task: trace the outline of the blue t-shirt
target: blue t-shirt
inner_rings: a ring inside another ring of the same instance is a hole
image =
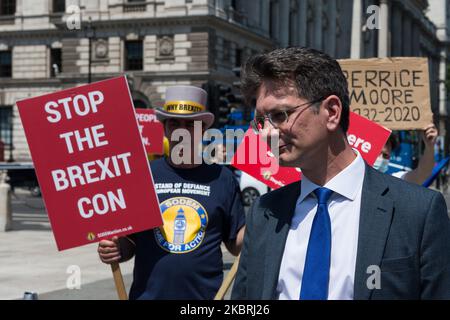
[[[136,243],[135,254],[134,279],[130,292],[130,299],[213,299],[223,280],[223,267],[222,254],[220,246],[222,241],[226,242],[235,239],[239,230],[246,222],[238,184],[230,170],[222,166],[204,164],[192,169],[177,169],[169,165],[166,159],[162,158],[151,162],[152,173],[164,223],[163,227],[134,234],[129,237]]]

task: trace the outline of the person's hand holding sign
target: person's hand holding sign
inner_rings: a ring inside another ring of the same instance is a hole
[[[114,263],[115,262],[119,262],[121,259],[120,247],[119,238],[116,236],[109,240],[103,240],[99,242],[98,250],[99,256],[102,262],[108,264]]]
[[[420,157],[417,168],[413,170],[406,173],[403,177],[403,179],[410,182],[415,183],[420,185],[430,176],[435,165],[434,152],[434,146],[436,142],[438,134],[438,131],[433,122],[425,127],[422,138],[424,142],[425,146],[422,157]]]
[[[99,242],[98,249],[99,256],[101,261],[106,264],[112,264],[118,262],[124,262],[130,260],[134,255],[134,244],[126,237],[119,237],[115,236],[110,240],[103,240]]]
[[[430,124],[424,129],[423,140],[425,144],[425,148],[434,151],[434,146],[436,142],[438,134],[438,131],[434,124]]]

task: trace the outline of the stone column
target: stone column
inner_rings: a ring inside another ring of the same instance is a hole
[[[306,46],[307,42],[307,0],[299,0],[299,17],[298,21],[299,25],[298,42],[299,46]]]
[[[268,34],[269,30],[270,8],[269,4],[270,0],[264,0],[266,1],[261,1],[260,20],[260,25],[263,30]]]
[[[359,59],[361,56],[362,31],[362,0],[354,0],[353,2],[352,23],[351,46],[351,59]]]
[[[275,41],[280,42],[279,36],[280,32],[280,4],[277,0],[277,2],[274,2],[272,8],[273,8],[273,12],[271,12],[271,16],[270,19],[272,19],[272,33],[270,36],[273,38],[275,38]]]
[[[412,54],[412,21],[410,16],[406,13],[405,13],[403,17],[402,24],[402,55],[407,56],[411,56]]]
[[[421,32],[419,26],[419,22],[413,20],[412,27],[412,42],[413,40],[412,49],[412,55],[415,56],[420,56],[420,42]]]
[[[447,102],[447,92],[446,88],[445,81],[447,77],[447,51],[443,48],[440,53],[439,72],[439,115],[442,116],[446,117],[447,115],[447,106],[446,108]]]
[[[5,182],[6,176],[6,172],[1,172],[0,183],[0,232],[8,231],[12,229],[12,220],[11,199],[11,194],[10,185]]]
[[[327,0],[328,5],[328,9],[327,10],[329,13],[328,20],[329,18],[328,35],[327,39],[328,45],[328,54],[332,56],[333,58],[336,54],[336,23],[337,9],[336,0]]]
[[[218,16],[223,18],[226,17],[225,10],[225,5],[224,0],[216,0],[215,5],[215,14]]]
[[[315,7],[314,14],[314,36],[315,34],[314,41],[314,48],[319,50],[323,50],[322,45],[322,36],[323,38],[322,29],[322,11],[323,5],[322,0],[318,0],[314,1],[314,9]]]
[[[289,29],[290,23],[289,25],[290,11],[289,0],[280,0],[280,7],[279,14],[278,18],[280,19],[279,22],[279,30],[278,34],[280,45],[283,47],[287,47],[289,44],[289,37],[290,27]]]
[[[389,56],[389,5],[388,0],[380,0],[380,23],[378,33],[378,57],[385,57]]]

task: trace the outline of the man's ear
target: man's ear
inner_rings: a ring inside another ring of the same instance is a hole
[[[340,100],[337,96],[333,95],[330,95],[324,102],[324,107],[326,110],[328,114],[327,125],[328,130],[333,132],[339,129],[340,127],[340,122],[342,114],[342,104]]]

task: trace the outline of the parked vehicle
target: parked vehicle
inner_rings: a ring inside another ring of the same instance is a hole
[[[0,170],[6,170],[8,178],[7,182],[11,185],[11,191],[18,187],[23,188],[29,189],[29,190],[33,196],[40,196],[41,192],[36,175],[33,164],[31,163],[24,163],[18,162],[16,163],[0,163]]]
[[[258,197],[270,191],[270,189],[268,186],[256,179],[244,172],[240,171],[236,174],[240,174],[239,185],[240,183],[240,189],[242,194],[243,202],[245,206],[251,206],[256,199]]]

